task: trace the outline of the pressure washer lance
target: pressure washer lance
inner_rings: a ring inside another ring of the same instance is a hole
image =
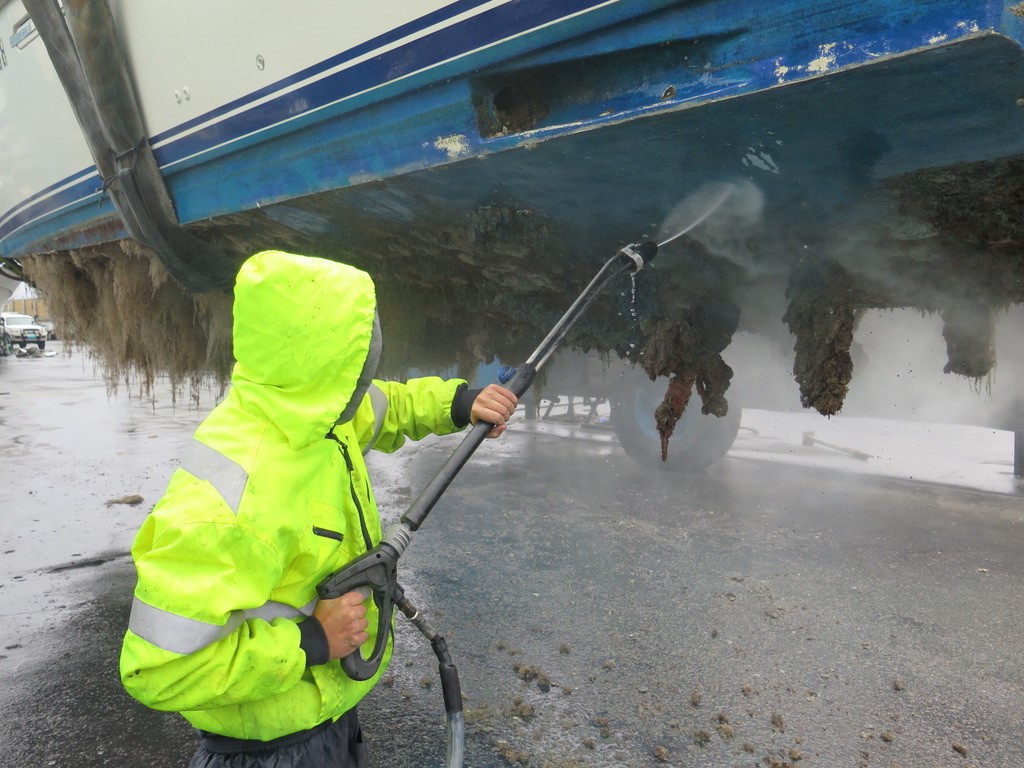
[[[378,619],[375,643],[369,658],[364,658],[359,648],[342,660],[343,671],[353,680],[364,681],[373,677],[378,671],[386,650],[394,609],[396,605],[431,642],[438,660],[448,724],[448,768],[462,767],[464,727],[461,693],[457,671],[449,656],[445,640],[420,618],[417,609],[409,602],[397,580],[397,563],[417,530],[458,473],[495,425],[481,421],[474,426],[439,471],[412,503],[399,522],[390,527],[379,544],[320,583],[317,589],[320,599],[331,599],[363,587],[370,587],[378,610]],[[536,375],[574,324],[611,279],[625,272],[635,274],[652,261],[659,247],[649,240],[625,246],[608,260],[527,360],[514,369],[505,369],[502,383],[520,399]]]

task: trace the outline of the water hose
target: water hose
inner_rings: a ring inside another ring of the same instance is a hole
[[[395,600],[395,605],[430,642],[438,662],[438,667],[446,713],[447,726],[446,731],[447,756],[446,765],[450,768],[462,768],[464,756],[464,720],[461,689],[458,672],[450,656],[446,641],[433,627],[428,624],[419,611],[405,596],[400,586],[395,584],[400,595]]]

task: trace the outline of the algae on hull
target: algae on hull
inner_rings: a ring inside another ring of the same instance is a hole
[[[795,338],[795,358],[793,372],[800,388],[801,404],[827,416],[834,415],[841,410],[853,372],[853,364],[850,351],[858,313],[855,308],[852,281],[848,273],[836,264],[807,260],[797,265],[791,276],[787,296],[790,302],[783,319]]]
[[[849,352],[859,312],[867,308],[915,307],[944,317],[948,350],[947,371],[973,378],[986,376],[994,364],[992,320],[1001,308],[1024,301],[1024,228],[1018,215],[1024,196],[1024,158],[907,173],[872,188],[851,205],[845,221],[796,217],[782,225],[767,217],[748,229],[730,231],[727,247],[709,242],[707,229],[699,229],[670,246],[674,251],[637,276],[635,292],[614,286],[591,307],[565,342],[573,349],[619,355],[641,365],[651,378],[671,377],[658,422],[666,439],[687,404],[692,381],[707,413],[724,413],[732,372],[720,357],[736,329],[776,335],[785,323],[796,351],[795,370],[803,404],[829,415],[840,411],[854,370]],[[401,377],[409,370],[452,370],[469,377],[480,362],[524,360],[619,242],[601,251],[579,233],[562,233],[542,207],[497,196],[486,202],[432,198],[413,182],[401,179],[335,194],[233,215],[192,229],[240,264],[252,251],[273,248],[336,259],[367,270],[376,282],[385,340],[382,372]],[[27,258],[26,271],[49,303],[56,321],[94,351],[112,385],[168,373],[175,385],[194,387],[198,376],[212,374],[224,382],[231,368],[229,295],[190,296],[169,279],[147,248],[128,241]],[[776,292],[786,309],[751,298],[766,289]]]

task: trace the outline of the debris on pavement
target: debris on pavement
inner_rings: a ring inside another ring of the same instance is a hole
[[[136,494],[133,494],[111,499],[106,502],[106,506],[111,506],[116,504],[131,505],[137,505],[142,503],[145,499],[140,495]]]

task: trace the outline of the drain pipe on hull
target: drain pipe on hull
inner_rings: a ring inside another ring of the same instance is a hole
[[[130,236],[153,249],[170,275],[185,289],[196,294],[230,289],[237,266],[224,254],[179,225],[172,202],[148,140],[124,53],[119,43],[113,17],[106,0],[64,0],[67,21],[57,0],[23,0],[57,73],[85,137],[100,176]]]

